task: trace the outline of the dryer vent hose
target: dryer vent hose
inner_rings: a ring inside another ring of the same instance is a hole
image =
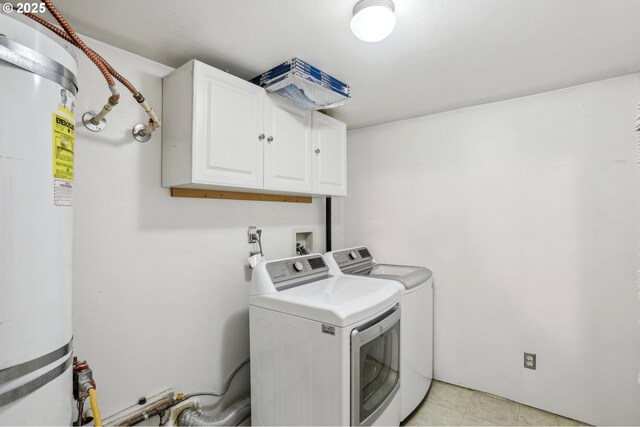
[[[204,414],[201,410],[187,409],[182,412],[178,418],[177,422],[179,426],[237,426],[251,414],[251,399],[249,395],[238,400],[232,404],[222,412],[216,415],[210,416]]]

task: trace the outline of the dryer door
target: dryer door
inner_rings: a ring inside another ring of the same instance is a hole
[[[399,389],[400,367],[400,308],[398,304],[385,314],[351,331],[351,424],[356,426],[365,425],[370,425],[376,420],[389,404]]]

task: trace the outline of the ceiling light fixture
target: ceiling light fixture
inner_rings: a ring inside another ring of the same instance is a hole
[[[360,0],[355,5],[353,9],[353,15],[350,26],[352,31],[356,37],[366,42],[375,42],[385,39],[393,30],[396,23],[396,18],[394,12],[394,4],[392,0]]]

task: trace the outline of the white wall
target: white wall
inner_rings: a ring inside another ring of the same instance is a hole
[[[96,378],[103,417],[136,403],[140,396],[150,396],[170,387],[186,392],[221,390],[232,369],[249,356],[247,256],[250,249],[246,239],[247,226],[256,225],[263,230],[265,255],[271,259],[291,256],[292,227],[316,226],[318,250],[324,250],[324,200],[315,198],[312,205],[260,202],[171,198],[168,189],[161,188],[161,135],[159,131],[146,145],[133,141],[129,130],[134,124],[145,121],[144,113],[128,93],[123,93],[121,104],[108,117],[109,126],[101,133],[90,133],[81,123],[82,112],[102,107],[109,94],[106,85],[96,68],[79,54],[79,93],[76,118],[77,122],[73,280],[75,355],[89,361]],[[112,65],[135,84],[157,111],[161,112],[161,78],[172,69],[88,38],[92,47],[110,61]],[[244,367],[229,393],[230,400],[249,391],[248,367]]]
[[[437,379],[485,391],[590,423],[599,424],[640,424],[640,313],[638,281],[640,262],[640,177],[637,136],[633,130],[640,93],[640,75],[632,75],[547,93],[353,131],[348,133],[349,195],[342,207],[343,222],[335,230],[344,230],[344,241],[336,241],[336,246],[369,245],[379,261],[426,265],[434,271],[436,280],[435,325],[435,375]],[[537,371],[523,369],[524,351],[538,353]]]

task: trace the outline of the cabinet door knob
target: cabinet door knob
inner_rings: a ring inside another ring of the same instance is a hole
[[[318,154],[320,153],[320,149],[319,148],[315,150],[315,153]]]
[[[265,136],[264,132],[263,134],[260,134],[258,138],[260,141],[264,140]]]
[[[270,143],[275,139],[271,136],[270,135],[267,139],[267,142]]]

